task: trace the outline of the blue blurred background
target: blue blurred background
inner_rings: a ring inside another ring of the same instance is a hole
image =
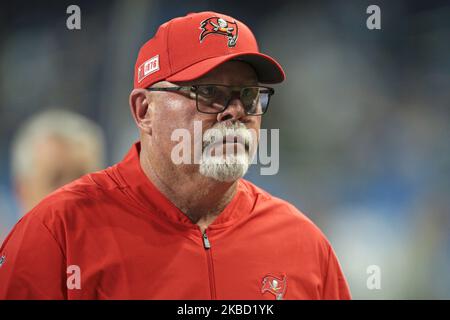
[[[356,299],[450,299],[450,293],[450,33],[450,1],[247,1],[115,1],[17,1],[0,4],[0,241],[4,238],[21,215],[12,176],[12,144],[22,124],[43,110],[53,108],[73,111],[97,123],[104,131],[106,157],[105,166],[119,161],[138,137],[128,106],[128,95],[132,88],[134,63],[140,46],[151,37],[161,23],[185,13],[211,10],[228,14],[246,23],[255,33],[262,51],[275,57],[287,72],[287,81],[278,85],[268,113],[263,119],[263,128],[280,128],[280,171],[274,176],[261,176],[257,166],[252,166],[246,178],[272,193],[293,203],[324,231],[335,249]],[[81,7],[81,30],[68,30],[66,9],[71,3]],[[381,9],[381,30],[368,30],[366,7],[376,3]],[[381,289],[369,290],[366,284],[369,265],[378,265],[381,271]]]

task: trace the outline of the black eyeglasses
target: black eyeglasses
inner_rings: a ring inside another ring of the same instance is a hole
[[[212,84],[204,84],[200,85],[185,86],[169,87],[160,87],[162,88],[153,87],[145,88],[150,91],[167,91],[183,93],[190,98],[196,100],[196,107],[199,112],[210,114],[217,114],[222,112],[228,107],[231,100],[239,94],[238,96],[244,107],[245,113],[247,115],[258,116],[262,115],[267,111],[270,99],[274,92],[273,88],[261,86],[252,86],[240,87]]]

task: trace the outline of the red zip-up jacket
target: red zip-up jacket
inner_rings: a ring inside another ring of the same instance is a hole
[[[240,179],[235,197],[204,233],[194,224],[157,189],[145,175],[140,166],[139,159],[140,144],[136,143],[123,161],[102,171],[84,176],[49,195],[19,221],[4,242],[0,250],[0,299],[350,299],[349,289],[332,247],[320,230],[291,204],[272,196],[244,179]]]

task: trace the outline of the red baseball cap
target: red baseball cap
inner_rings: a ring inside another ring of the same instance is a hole
[[[164,80],[173,82],[182,81],[189,81],[200,77],[219,65],[230,60],[238,60],[247,62],[254,68],[261,83],[281,83],[286,77],[280,64],[271,57],[259,52],[257,41],[249,28],[241,22],[229,16],[214,12],[200,12],[173,19],[161,25],[153,38],[144,44],[139,52],[135,67],[134,88],[145,88]]]

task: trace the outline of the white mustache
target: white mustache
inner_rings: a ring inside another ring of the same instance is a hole
[[[248,129],[246,128],[244,124],[235,122],[231,126],[227,126],[221,122],[212,128],[206,130],[203,136],[203,149],[216,142],[221,141],[225,142],[227,141],[231,141],[243,143],[247,151],[252,140],[252,135]]]

